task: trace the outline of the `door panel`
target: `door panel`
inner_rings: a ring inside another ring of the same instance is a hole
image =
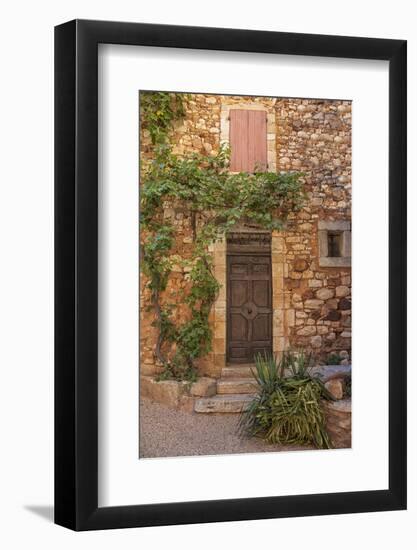
[[[257,306],[264,307],[268,307],[270,303],[269,289],[270,285],[270,281],[266,280],[253,280],[252,283],[253,297],[253,301]]]
[[[233,342],[243,341],[243,342],[247,341],[248,337],[248,323],[244,316],[239,314],[231,314],[231,326],[230,328],[231,338]]]
[[[228,255],[227,260],[227,361],[240,363],[253,362],[257,353],[272,353],[272,298],[271,275],[271,260],[269,255],[253,255]]]
[[[252,327],[252,341],[268,341],[270,338],[270,316],[267,314],[258,314],[256,318],[253,320]]]
[[[232,307],[239,307],[243,305],[247,301],[248,297],[248,281],[231,280],[230,283],[230,298]]]
[[[242,264],[236,263],[238,264],[234,264],[231,266],[232,274],[235,275],[246,275],[248,266],[244,264]]]

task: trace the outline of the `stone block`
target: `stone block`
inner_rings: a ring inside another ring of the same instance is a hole
[[[225,338],[226,332],[226,323],[225,321],[221,321],[216,319],[215,321],[214,334],[216,338]]]
[[[214,362],[216,367],[224,367],[225,365],[225,354],[220,354],[216,353],[215,355],[214,353]]]
[[[221,268],[226,266],[226,256],[225,252],[221,251],[215,251],[214,254],[214,259],[215,269],[217,272],[217,267]]]
[[[347,286],[342,285],[336,287],[336,297],[345,297],[349,295],[350,293],[350,288]]]
[[[311,289],[307,289],[309,290],[304,291],[302,295],[302,299],[305,300],[313,299],[314,297],[314,291]]]
[[[215,319],[218,321],[226,321],[226,309],[221,307],[216,307],[215,310]]]
[[[322,343],[322,338],[320,335],[316,335],[311,338],[311,343],[312,347],[316,348],[320,348]]]
[[[305,301],[304,306],[307,309],[316,309],[320,308],[323,304],[324,303],[323,300],[315,299],[309,299]]]
[[[210,398],[200,398],[195,401],[195,412],[200,413],[239,413],[243,410],[248,407],[248,406],[255,396],[248,394],[236,394],[232,395],[220,395]]]
[[[140,374],[143,376],[151,376],[157,374],[157,369],[156,365],[152,362],[153,363],[148,364],[144,362],[141,362],[140,369]]]
[[[274,309],[279,308],[283,308],[284,306],[284,296],[283,292],[273,292],[273,307]]]
[[[285,252],[285,241],[283,237],[279,237],[273,236],[271,240],[271,250],[272,252],[283,253]]]
[[[341,313],[335,310],[332,310],[328,312],[325,318],[325,320],[332,321],[339,321],[341,317]]]
[[[345,298],[342,298],[339,303],[338,306],[339,310],[344,310],[344,311],[352,309],[351,308],[351,301]]]
[[[285,315],[286,323],[287,327],[291,327],[295,325],[295,310],[293,309],[289,309],[285,311]]]
[[[190,390],[191,395],[197,397],[213,397],[216,393],[216,380],[212,378],[202,377],[192,384]]]
[[[225,340],[224,338],[215,338],[214,341],[214,345],[213,347],[214,353],[219,354],[221,354],[225,352],[226,345]]]
[[[275,336],[273,338],[273,352],[276,353],[284,351],[286,347],[285,342],[285,337]]]
[[[154,377],[148,376],[140,376],[140,392],[141,396],[150,398],[155,401],[166,405],[170,407],[177,408],[179,404],[180,397],[184,394],[186,387],[182,382],[171,380],[156,381]]]
[[[316,334],[316,327],[314,326],[308,325],[297,330],[296,333],[299,336],[311,336]]]
[[[191,396],[185,395],[181,395],[183,396],[180,396],[178,408],[183,411],[189,413],[194,413],[195,398]]]
[[[334,294],[334,291],[331,289],[327,288],[323,288],[316,291],[316,298],[320,299],[321,300],[327,300],[333,298]]]
[[[326,419],[326,429],[331,439],[332,443],[335,448],[351,448],[351,399],[345,399],[340,401],[330,402],[324,402],[324,407]]]
[[[341,379],[332,379],[325,383],[326,390],[327,389],[334,399],[339,400],[343,398],[343,383]]]

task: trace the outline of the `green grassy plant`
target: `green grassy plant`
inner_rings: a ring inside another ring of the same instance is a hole
[[[322,405],[322,399],[332,399],[320,380],[310,375],[311,357],[304,353],[292,353],[286,352],[278,362],[272,356],[257,357],[253,375],[257,383],[258,393],[247,409],[241,414],[239,425],[240,432],[250,436],[259,437],[272,444],[295,445],[313,445],[318,448],[331,448],[331,443],[325,428],[325,417]]]

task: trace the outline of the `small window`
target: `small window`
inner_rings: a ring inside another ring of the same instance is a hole
[[[351,225],[349,220],[319,220],[318,225],[318,237],[319,267],[350,267],[351,263]]]
[[[341,250],[342,252],[342,239],[343,235],[341,231],[334,232],[336,231],[328,231],[327,235],[328,245],[328,257],[341,257],[342,255]]]
[[[266,111],[254,110],[230,109],[230,145],[231,149],[230,170],[233,172],[249,172],[262,171],[267,169],[267,115]]]

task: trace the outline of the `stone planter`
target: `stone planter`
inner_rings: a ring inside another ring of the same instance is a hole
[[[328,401],[323,402],[326,418],[326,428],[333,444],[334,448],[351,448],[351,399],[344,399],[332,402]]]

